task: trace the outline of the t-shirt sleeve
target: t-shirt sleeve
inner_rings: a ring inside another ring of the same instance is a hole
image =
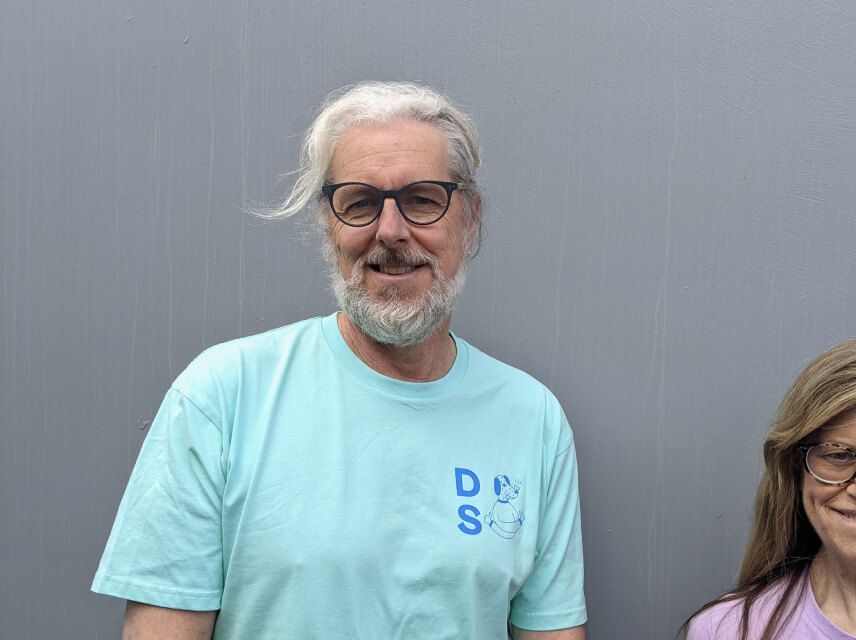
[[[728,640],[739,637],[742,615],[742,600],[727,600],[713,605],[693,617],[688,626],[687,635],[687,640]],[[753,626],[757,619],[753,617],[750,621],[750,636],[755,637]]]
[[[687,640],[713,640],[714,636],[710,631],[708,619],[697,616],[692,619],[688,627],[687,634]]]
[[[510,621],[513,625],[526,630],[551,630],[575,627],[584,624],[587,618],[583,586],[583,557],[576,456],[571,430],[560,407],[556,406],[556,419],[560,423],[558,452],[555,456],[548,478],[545,506],[540,519],[534,567],[526,582],[511,603]]]
[[[175,388],[170,388],[147,435],[130,479],[92,587],[95,592],[164,607],[198,611],[220,609],[223,579],[223,557],[221,527],[221,509],[224,480],[221,430],[199,407]]]

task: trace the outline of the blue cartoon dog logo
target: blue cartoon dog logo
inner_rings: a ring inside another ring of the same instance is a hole
[[[494,478],[494,491],[497,495],[497,499],[493,506],[484,518],[484,522],[498,535],[506,539],[513,539],[524,522],[524,515],[511,503],[519,496],[521,483],[519,479],[512,483],[506,475],[499,475]]]

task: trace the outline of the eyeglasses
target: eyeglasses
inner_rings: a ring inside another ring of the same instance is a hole
[[[804,453],[805,468],[816,480],[824,484],[835,485],[849,484],[856,476],[856,450],[834,442],[821,442],[819,443],[807,443],[796,446]]]
[[[430,225],[441,219],[449,209],[452,192],[460,188],[459,183],[429,180],[410,183],[397,190],[382,190],[370,184],[351,182],[324,185],[321,190],[328,199],[333,213],[340,221],[349,226],[362,227],[372,223],[380,216],[386,198],[393,198],[401,215],[410,223],[416,225]]]

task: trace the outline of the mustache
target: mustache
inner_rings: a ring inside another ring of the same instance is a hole
[[[429,253],[424,253],[414,249],[395,249],[378,246],[368,251],[364,256],[359,259],[360,266],[367,264],[382,265],[393,264],[405,266],[410,266],[429,265],[435,273],[438,267],[438,262],[436,257]]]

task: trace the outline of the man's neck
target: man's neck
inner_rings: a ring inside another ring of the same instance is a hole
[[[337,316],[338,327],[345,341],[355,355],[372,369],[391,378],[411,382],[426,382],[436,380],[444,376],[451,368],[456,356],[456,347],[449,333],[449,329],[451,317],[447,317],[438,329],[426,340],[420,344],[408,347],[396,347],[379,343],[362,332],[345,314],[340,312]]]

